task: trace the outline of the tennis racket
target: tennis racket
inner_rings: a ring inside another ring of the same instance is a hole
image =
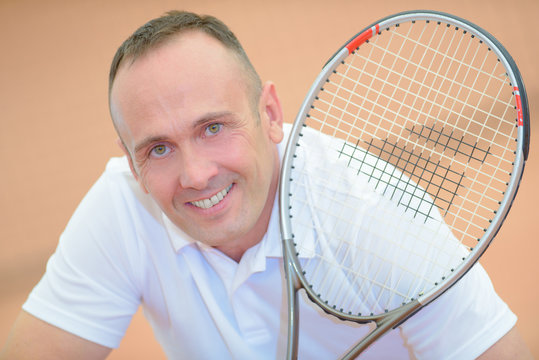
[[[304,289],[309,298],[326,312],[344,320],[375,324],[375,329],[344,355],[345,359],[354,358],[390,329],[394,328],[435,299],[459,280],[479,258],[497,233],[515,198],[529,149],[529,116],[525,89],[518,69],[510,55],[494,37],[466,20],[444,13],[429,11],[409,11],[390,16],[370,26],[346,43],[326,64],[312,86],[296,118],[283,160],[280,187],[280,215],[289,308],[288,358],[296,359],[298,350],[298,290]]]

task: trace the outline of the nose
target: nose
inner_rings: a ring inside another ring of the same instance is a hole
[[[202,151],[191,148],[187,149],[183,148],[182,152],[180,168],[179,180],[181,188],[190,188],[198,190],[205,189],[208,185],[209,181],[218,174],[218,168],[214,158]]]

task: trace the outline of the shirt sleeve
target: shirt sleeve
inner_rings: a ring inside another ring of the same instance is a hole
[[[138,286],[141,269],[141,249],[137,247],[136,237],[126,213],[130,199],[121,185],[105,172],[85,197],[73,215],[61,237],[56,251],[49,260],[45,274],[30,294],[23,307],[26,312],[55,326],[88,340],[110,348],[117,348],[140,302],[140,290]]]
[[[463,278],[444,294],[420,311],[401,326],[400,330],[406,344],[417,359],[475,359],[489,348],[502,337],[515,325],[517,318],[496,293],[486,272],[480,264],[476,264]]]

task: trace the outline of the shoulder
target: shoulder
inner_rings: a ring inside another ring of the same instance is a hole
[[[124,270],[131,269],[134,274],[139,274],[141,266],[147,259],[148,245],[153,244],[146,239],[163,237],[163,229],[162,214],[156,203],[146,194],[141,189],[131,173],[127,159],[123,157],[110,159],[103,173],[80,202],[68,223],[61,236],[57,254],[74,264],[74,259],[78,259],[75,263],[88,265],[88,269],[98,268],[105,258],[116,258],[117,266],[122,266]]]
[[[433,358],[453,358],[476,357],[492,346],[515,326],[516,317],[502,299],[497,295],[487,274],[480,264],[476,264],[464,277],[445,293],[417,313],[401,326],[402,333],[409,341],[418,357]]]

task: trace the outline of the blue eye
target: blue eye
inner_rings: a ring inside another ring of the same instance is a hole
[[[157,157],[161,157],[165,155],[170,151],[168,147],[165,145],[161,145],[163,144],[159,145],[158,145],[152,148],[151,153],[151,155],[153,155]]]
[[[222,124],[218,123],[213,123],[206,127],[206,135],[212,136],[213,135],[218,134],[222,127]]]

